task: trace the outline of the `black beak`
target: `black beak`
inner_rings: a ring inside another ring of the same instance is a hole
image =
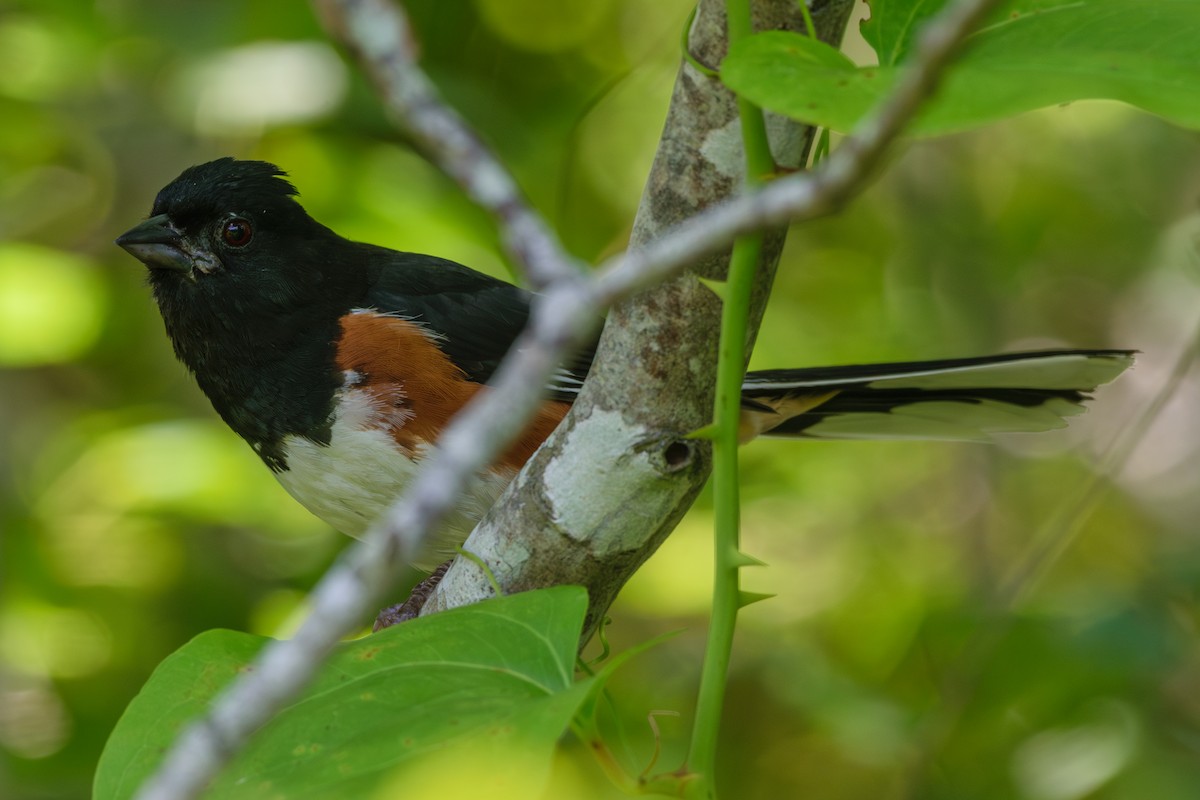
[[[165,213],[149,218],[116,239],[114,242],[151,269],[159,269],[191,273],[194,266],[193,260],[182,248],[182,236],[173,226]]]

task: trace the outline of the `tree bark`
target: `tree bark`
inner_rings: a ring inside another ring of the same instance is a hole
[[[505,594],[558,584],[579,584],[588,588],[590,603],[584,634],[585,641],[622,586],[674,528],[701,489],[711,469],[711,448],[705,441],[684,438],[711,421],[721,309],[718,297],[697,279],[724,280],[730,256],[728,250],[696,264],[692,270],[616,305],[608,316],[592,371],[571,412],[518,476],[463,546],[486,563]],[[630,247],[635,249],[701,210],[733,195],[741,188],[744,162],[736,98],[716,78],[705,75],[685,60],[679,71],[664,130],[635,222]],[[458,558],[422,611],[426,613],[476,602],[493,594],[486,573],[469,559]],[[693,58],[710,68],[718,68],[727,47],[724,0],[700,0],[688,43]],[[773,155],[780,168],[797,169],[805,164],[815,129],[785,119],[767,117]],[[750,330],[745,350],[748,360],[787,231],[779,229],[767,233],[754,286]],[[818,37],[833,45],[840,43],[854,0],[810,0]],[[795,0],[755,0],[755,29],[805,31]]]

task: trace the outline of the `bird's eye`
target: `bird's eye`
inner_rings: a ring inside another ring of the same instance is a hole
[[[221,232],[224,242],[231,247],[238,248],[243,247],[251,241],[254,232],[248,220],[241,218],[233,218],[224,223]]]

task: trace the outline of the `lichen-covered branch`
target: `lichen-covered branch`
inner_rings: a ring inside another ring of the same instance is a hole
[[[703,485],[711,468],[709,444],[684,437],[711,421],[721,307],[719,299],[696,278],[722,280],[727,272],[731,234],[721,244],[688,253],[686,271],[645,285],[626,264],[663,237],[664,232],[733,197],[742,187],[743,161],[736,99],[719,81],[684,62],[678,75],[668,116],[635,223],[629,251],[596,277],[605,300],[616,300],[633,288],[652,287],[612,307],[588,382],[569,415],[467,541],[464,547],[486,562],[507,593],[561,583],[583,584],[590,591],[589,631],[633,572],[666,539]],[[727,46],[723,0],[701,1],[688,39],[692,57],[703,65],[719,66]],[[424,608],[429,611],[467,604],[492,594],[488,579],[478,565],[459,558]],[[753,290],[747,357],[767,298],[784,237],[778,218],[766,237]],[[772,124],[774,158],[782,167],[801,167],[814,131],[785,119]],[[756,28],[805,30],[794,0],[755,2]],[[836,44],[841,38],[852,1],[828,3],[815,15],[821,36]]]

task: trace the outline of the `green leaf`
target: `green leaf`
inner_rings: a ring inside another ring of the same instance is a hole
[[[574,663],[587,600],[581,587],[559,587],[511,596],[419,619],[340,646],[303,697],[261,730],[214,783],[209,796],[225,798],[305,798],[385,796],[457,796],[451,789],[464,783],[479,797],[537,797],[546,781],[554,745],[591,689],[594,678],[574,682]],[[129,797],[157,765],[178,731],[204,711],[215,694],[250,664],[267,639],[228,631],[210,631],[198,637],[163,661],[125,712],[109,740],[96,775],[94,796],[100,800]]]
[[[861,24],[861,35],[875,51],[881,65],[890,66],[902,61],[912,43],[915,33],[926,20],[938,12],[945,4],[947,0],[869,0],[870,17]]]
[[[1200,28],[1200,3],[1193,0],[1156,0],[1150,4],[1119,0],[1013,0],[1001,7],[990,23],[970,39],[970,47],[948,73],[942,88],[908,129],[914,135],[935,135],[968,129],[1030,110],[1083,99],[1114,99],[1149,111],[1184,126],[1200,129],[1200,66],[1194,32]],[[872,4],[877,18],[864,31],[881,56],[882,67],[851,68],[814,55],[813,43],[797,33],[767,32],[734,44],[720,71],[725,84],[745,98],[772,111],[841,131],[848,131],[893,87],[898,70],[890,65],[909,50],[918,23],[941,4],[940,0],[897,0]]]
[[[875,51],[880,65],[893,66],[905,60],[921,28],[929,18],[940,12],[947,4],[949,0],[868,0],[871,14],[861,25],[861,34]],[[1070,0],[1008,0],[989,14],[981,30],[1004,25],[1024,16],[1081,5]]]

